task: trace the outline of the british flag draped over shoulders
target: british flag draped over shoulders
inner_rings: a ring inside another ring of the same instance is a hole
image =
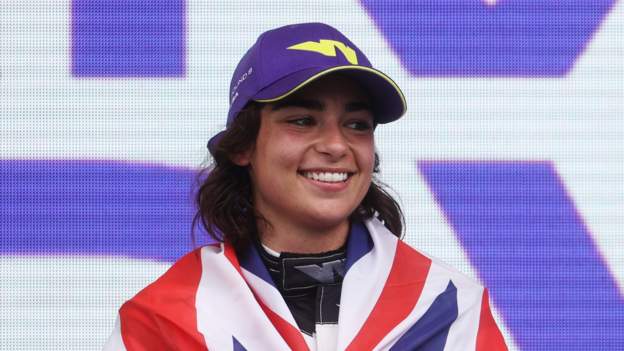
[[[380,221],[373,219],[360,223],[353,223],[346,247],[346,271],[342,285],[336,343],[330,349],[343,350],[507,350],[506,344],[490,312],[487,289],[446,265],[415,250],[388,231]],[[160,349],[197,350],[323,350],[313,338],[300,331],[287,305],[272,280],[256,248],[252,244],[246,254],[237,256],[229,244],[215,244],[199,248],[180,259],[160,278],[140,292],[121,307],[115,329],[104,350],[153,350]]]

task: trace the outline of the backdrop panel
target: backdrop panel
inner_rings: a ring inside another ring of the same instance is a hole
[[[399,122],[377,128],[376,145],[381,156],[381,179],[397,193],[408,221],[405,241],[480,280],[489,288],[494,314],[512,350],[613,350],[624,345],[624,66],[624,6],[615,0],[538,2],[525,0],[399,1],[262,1],[132,0],[1,1],[0,10],[0,350],[98,350],[110,332],[119,306],[169,267],[180,256],[191,249],[192,196],[196,170],[207,161],[206,140],[225,126],[230,76],[243,53],[263,30],[290,23],[320,21],[338,27],[366,53],[374,65],[394,78],[407,95],[409,113]]]

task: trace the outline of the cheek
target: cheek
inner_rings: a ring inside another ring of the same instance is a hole
[[[358,151],[358,161],[362,170],[368,171],[371,175],[374,169],[375,159],[375,150],[373,141],[371,140],[370,142],[361,144]]]
[[[367,161],[369,172],[372,175],[373,172],[375,167],[375,156],[374,149],[371,149],[369,154],[368,155]]]
[[[286,169],[296,168],[299,160],[300,152],[298,148],[298,144],[293,142],[282,135],[269,135],[265,138],[263,138],[262,143],[258,143],[256,151],[256,156],[255,160],[257,169],[261,168],[264,173],[271,173],[283,171]],[[284,175],[280,173],[274,173],[277,174]]]
[[[297,148],[297,144],[290,141],[289,139],[282,136],[277,136],[271,139],[270,145],[267,145],[266,152],[267,150],[267,156],[271,157],[272,161],[280,164],[285,165],[292,161],[295,157]]]

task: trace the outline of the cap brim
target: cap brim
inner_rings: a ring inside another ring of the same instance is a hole
[[[285,98],[307,85],[325,75],[337,72],[348,75],[357,81],[370,95],[372,100],[376,123],[387,123],[399,119],[406,111],[406,101],[402,92],[396,83],[389,77],[382,72],[371,68],[363,66],[348,65],[346,66],[335,66],[330,68],[322,67],[310,68],[293,73],[273,83],[256,94],[252,99],[257,102],[266,103],[274,102]]]

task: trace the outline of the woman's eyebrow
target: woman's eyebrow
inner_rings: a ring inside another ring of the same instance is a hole
[[[325,106],[321,101],[312,99],[306,99],[298,98],[296,99],[286,99],[277,102],[272,105],[272,111],[290,107],[296,107],[320,111],[324,110]],[[346,112],[354,112],[364,110],[372,112],[372,107],[369,102],[363,101],[354,101],[346,104],[345,109]]]
[[[306,109],[322,111],[324,109],[324,105],[320,101],[312,99],[303,99],[300,98],[296,99],[285,99],[281,101],[274,103],[272,107],[272,111],[274,111],[285,108],[290,107],[295,107],[306,108]]]
[[[371,112],[373,112],[373,109],[370,103],[363,101],[354,101],[356,102],[351,102],[346,105],[345,107],[345,111],[348,112],[354,112],[363,110]]]

